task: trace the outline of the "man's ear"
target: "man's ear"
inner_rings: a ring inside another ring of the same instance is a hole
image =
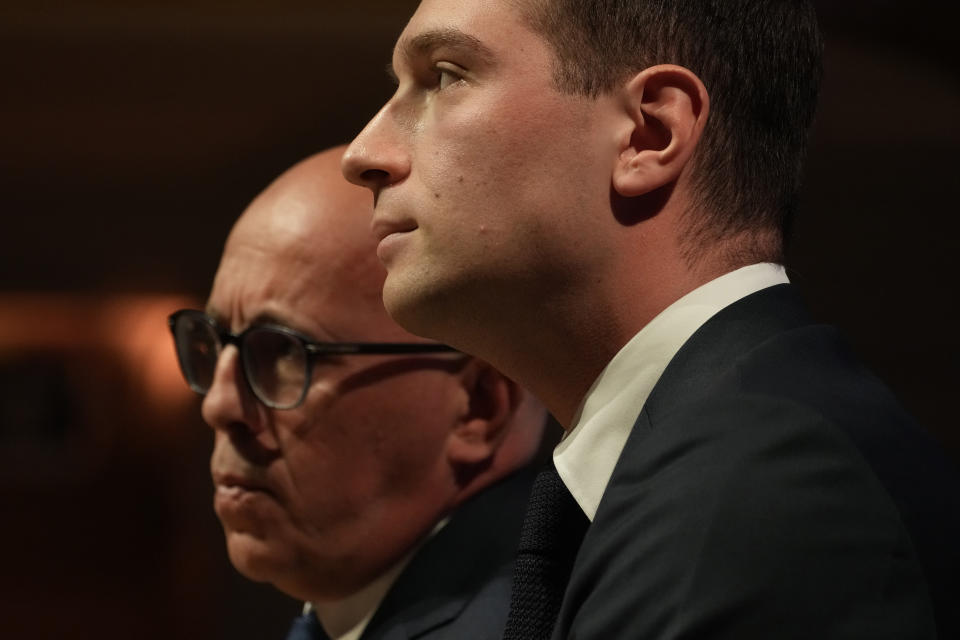
[[[675,65],[657,65],[643,70],[631,78],[624,87],[626,106],[633,123],[631,134],[620,143],[621,152],[614,168],[613,188],[621,197],[634,197],[649,193],[676,181],[690,159],[703,131],[709,112],[709,96],[701,80],[691,70]]]
[[[469,400],[467,409],[448,436],[447,451],[448,458],[462,484],[467,484],[473,476],[483,471],[490,463],[503,440],[522,396],[519,386],[483,360],[472,358],[461,373],[461,382]]]

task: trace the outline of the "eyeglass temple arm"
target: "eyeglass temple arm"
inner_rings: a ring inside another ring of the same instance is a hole
[[[306,345],[308,352],[319,355],[342,354],[396,354],[457,352],[457,350],[447,345],[438,343],[315,343]]]

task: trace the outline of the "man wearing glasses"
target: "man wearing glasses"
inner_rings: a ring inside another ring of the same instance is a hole
[[[309,158],[279,178],[251,204],[228,238],[206,311],[180,310],[169,318],[183,372],[192,389],[204,395],[201,414],[216,433],[211,468],[215,489],[214,508],[224,528],[229,558],[240,572],[308,603],[308,612],[294,624],[290,638],[500,638],[508,607],[512,561],[531,479],[522,469],[538,449],[545,413],[529,394],[484,362],[407,333],[388,317],[379,298],[384,276],[369,228],[371,194],[344,181],[339,170],[342,148]]]

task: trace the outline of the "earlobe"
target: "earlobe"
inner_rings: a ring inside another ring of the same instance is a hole
[[[645,69],[631,78],[624,86],[624,102],[633,126],[620,144],[620,154],[614,167],[613,188],[622,197],[634,197],[650,193],[677,180],[689,162],[698,143],[709,113],[709,98],[705,87],[698,77],[686,68],[673,65],[658,65]]]

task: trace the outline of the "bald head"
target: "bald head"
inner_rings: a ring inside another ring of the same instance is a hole
[[[298,283],[315,287],[314,295],[329,295],[360,299],[367,305],[367,312],[386,318],[380,299],[385,272],[376,257],[376,241],[370,230],[373,203],[370,191],[348,183],[342,176],[339,163],[345,147],[336,147],[305,159],[284,173],[255,198],[234,226],[225,246],[225,258],[236,252],[246,255],[255,252],[272,260],[290,262],[299,273],[288,275]]]
[[[329,244],[365,262],[370,262],[371,256],[375,258],[375,243],[369,228],[373,205],[371,192],[344,181],[338,167],[343,151],[341,146],[310,157],[298,163],[279,177],[257,196],[237,222],[231,234],[231,239],[237,236],[261,236],[279,245],[284,245],[305,255],[319,243]]]
[[[247,347],[245,363],[234,345],[224,345],[201,410],[216,434],[211,466],[218,489],[215,506],[225,530],[231,561],[249,578],[271,582],[286,593],[315,603],[338,599],[363,587],[410,552],[444,516],[472,495],[530,460],[539,442],[544,416],[537,402],[486,363],[458,353],[369,354],[304,358],[287,338]],[[376,257],[376,240],[370,229],[373,207],[371,193],[346,182],[340,171],[341,147],[307,158],[277,179],[244,211],[228,238],[208,303],[208,314],[236,335],[260,325],[287,337],[291,330],[311,343],[424,343],[391,320],[380,300],[385,271]],[[300,403],[289,409],[271,409],[255,398],[244,367],[259,367],[275,378],[306,379]],[[256,490],[236,492],[238,486]]]

